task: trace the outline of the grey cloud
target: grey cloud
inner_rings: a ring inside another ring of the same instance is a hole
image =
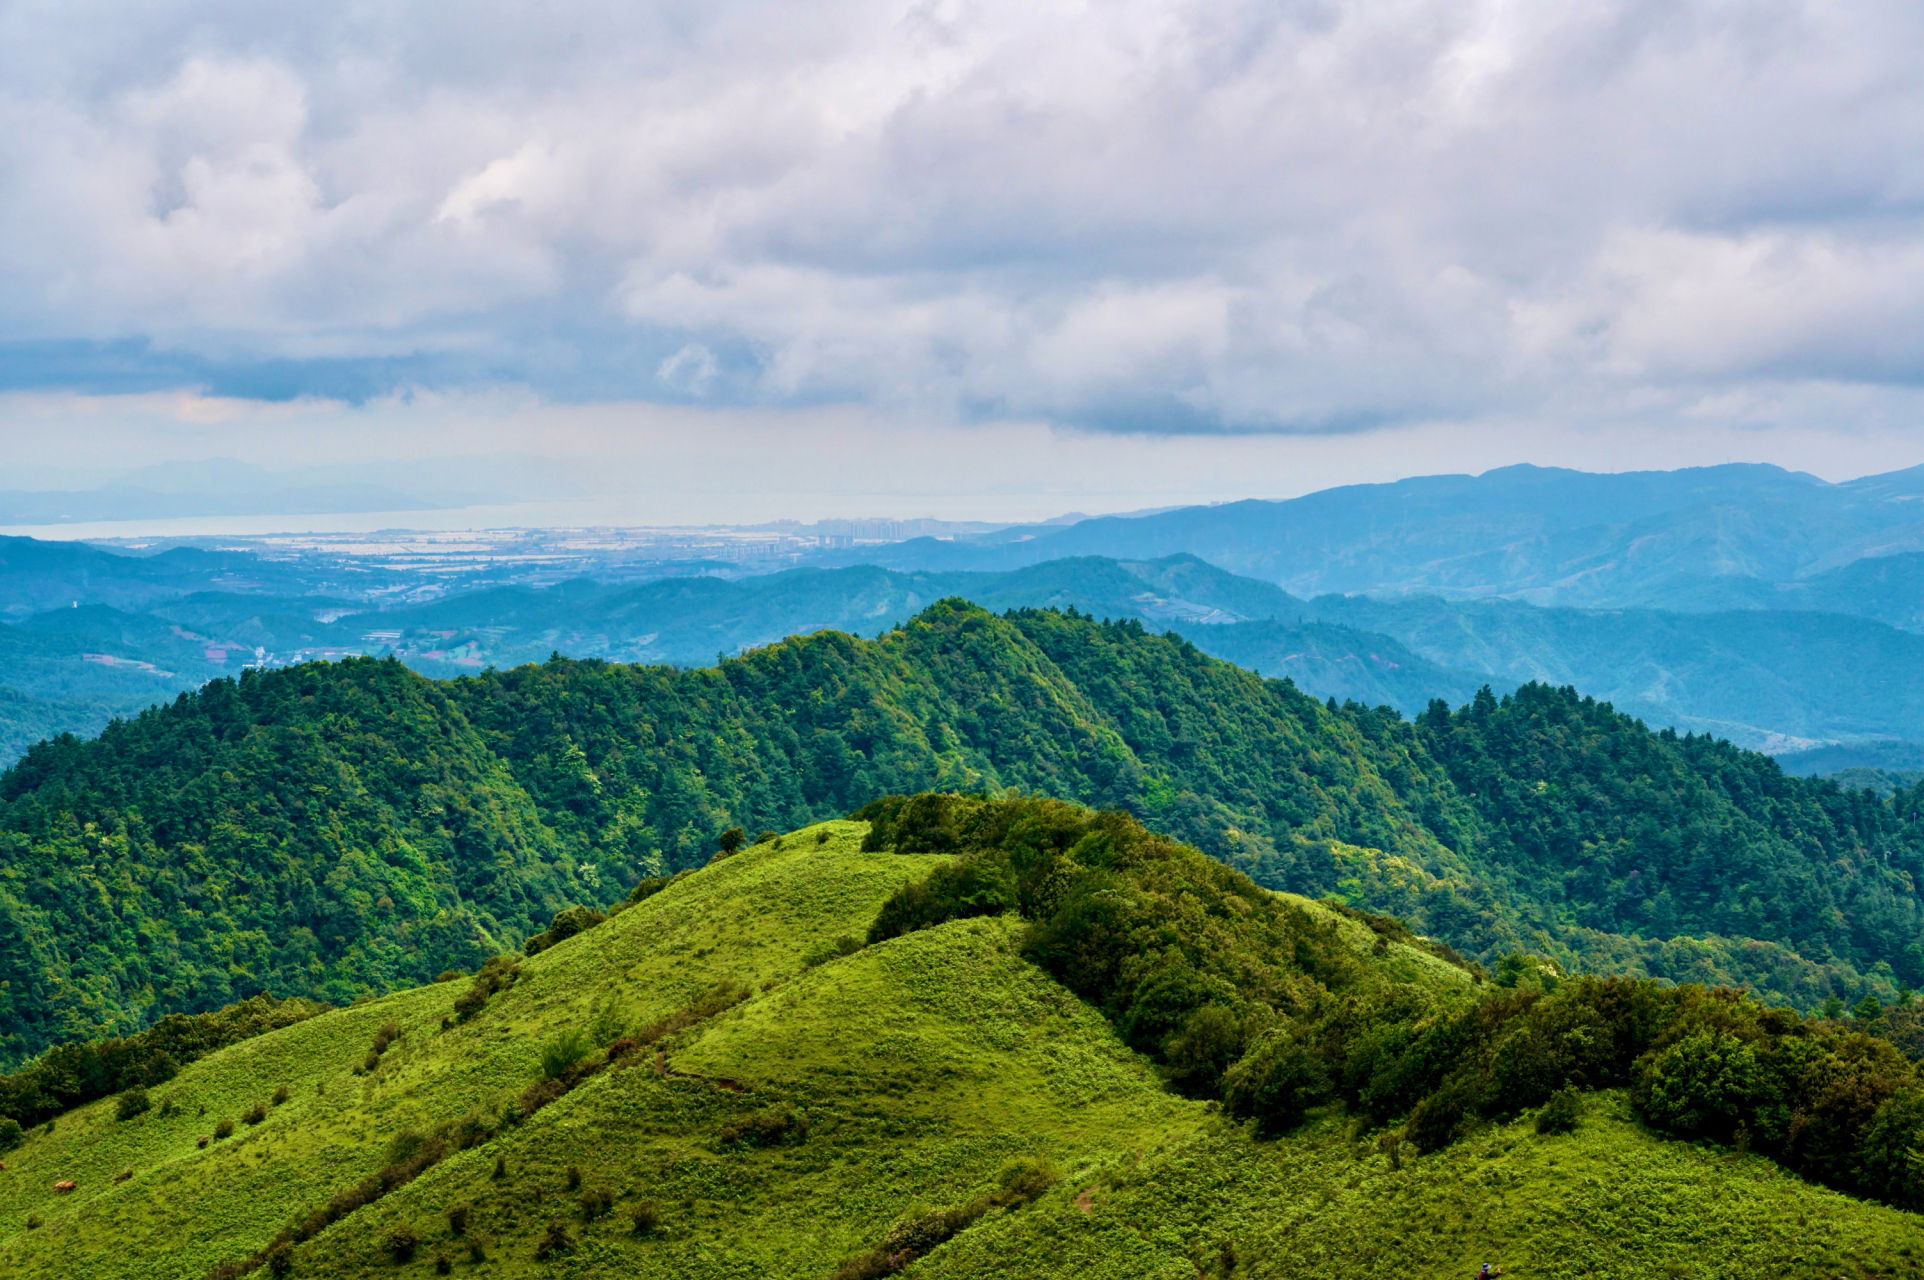
[[[370,395],[395,385],[525,382],[558,399],[636,398],[778,405],[845,400],[933,415],[1031,417],[1122,430],[1341,430],[1396,421],[1627,405],[1686,421],[1707,400],[1793,404],[1799,385],[1908,385],[1924,371],[1924,10],[1877,3],[1259,4],[1220,0],[1092,6],[992,0],[771,4],[301,6],[89,3],[9,9],[0,29],[0,288],[0,378],[42,349],[152,352],[151,378],[331,395],[348,368]]]

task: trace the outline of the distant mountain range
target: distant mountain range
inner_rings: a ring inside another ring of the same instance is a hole
[[[1275,583],[1302,597],[1333,593],[1517,599],[1547,605],[1701,610],[1803,604],[1802,583],[1865,558],[1924,550],[1924,467],[1837,484],[1767,465],[1734,464],[1718,467],[1608,475],[1530,466],[1507,467],[1477,476],[1431,476],[1387,484],[1345,486],[1286,501],[1247,501],[1127,518],[1091,518],[1064,529],[1011,529],[979,539],[905,542],[861,557],[893,568],[1003,570],[1065,557],[1097,555],[1141,561],[1186,552],[1235,573]]]
[[[822,566],[738,579],[710,577],[463,589],[427,604],[402,604],[418,584],[402,569],[319,555],[285,557],[185,548],[141,558],[81,545],[0,538],[0,599],[15,624],[0,643],[0,762],[56,727],[81,731],[264,654],[275,663],[385,652],[438,676],[565,655],[691,666],[823,627],[873,635],[947,595],[995,609],[1058,607],[1180,631],[1204,650],[1316,694],[1419,713],[1433,697],[1461,706],[1486,682],[1501,692],[1533,679],[1578,687],[1652,723],[1708,733],[1778,754],[1795,771],[1909,770],[1923,765],[1924,551],[1917,550],[1924,469],[1834,485],[1769,466],[1735,466],[1611,477],[1527,467],[1330,491],[1287,502],[1253,502],[836,551]]]

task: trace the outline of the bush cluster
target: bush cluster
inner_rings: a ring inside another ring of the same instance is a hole
[[[1059,1173],[1047,1161],[1024,1159],[1008,1163],[999,1174],[997,1190],[958,1205],[909,1213],[895,1223],[875,1248],[842,1261],[830,1280],[867,1280],[894,1273],[976,1223],[991,1210],[1019,1208],[1033,1202],[1059,1180]]]
[[[171,1079],[181,1068],[220,1048],[303,1020],[331,1008],[324,1003],[292,998],[282,1001],[261,995],[207,1014],[169,1014],[146,1030],[131,1036],[56,1046],[17,1072],[0,1077],[0,1115],[25,1127],[41,1124],[68,1109],[140,1086],[151,1087]]]
[[[278,1233],[266,1247],[245,1259],[224,1262],[209,1272],[208,1280],[235,1280],[266,1264],[271,1267],[278,1252],[289,1251],[367,1204],[371,1204],[419,1176],[454,1151],[478,1146],[494,1136],[494,1131],[481,1116],[471,1115],[438,1125],[431,1133],[412,1129],[400,1131],[389,1141],[386,1165],[362,1181],[336,1192],[325,1205],[312,1210]],[[401,1226],[386,1238],[385,1246],[397,1261],[405,1262],[421,1244],[412,1227]],[[466,1227],[467,1209],[463,1206],[448,1210],[450,1232],[459,1236]],[[476,1261],[481,1260],[479,1243],[470,1246]],[[404,1257],[397,1244],[406,1244],[411,1238]],[[231,1121],[222,1122],[231,1131]]]
[[[718,1145],[725,1146],[771,1147],[805,1139],[808,1128],[807,1119],[790,1108],[767,1108],[738,1118],[722,1128],[717,1136]]]
[[[520,973],[519,965],[513,958],[505,955],[498,955],[489,958],[476,973],[470,988],[455,1000],[453,1007],[454,1017],[461,1022],[466,1022],[478,1014],[492,995],[513,986]]]
[[[1105,1013],[1132,1045],[1161,1059],[1177,1089],[1212,1098],[1265,1134],[1287,1130],[1314,1107],[1338,1101],[1377,1124],[1402,1123],[1402,1134],[1419,1152],[1438,1151],[1479,1122],[1549,1105],[1547,1125],[1561,1125],[1574,1109],[1573,1090],[1627,1086],[1646,1121],[1676,1136],[1747,1144],[1809,1177],[1906,1206],[1924,1207],[1924,1165],[1904,1153],[1924,1148],[1924,1081],[1903,1053],[1865,1029],[1880,1023],[1869,1007],[1848,1022],[1807,1019],[1724,989],[1664,988],[1644,979],[1565,977],[1554,963],[1528,955],[1507,956],[1492,978],[1451,999],[1396,982],[1346,944],[1336,931],[1198,851],[1151,834],[1131,818],[1040,799],[925,795],[885,798],[854,814],[872,822],[866,848],[958,854],[957,861],[893,895],[876,916],[871,941],[988,910],[1001,900],[1027,920],[1024,952]],[[1381,939],[1401,938],[1394,923],[1362,916]]]
[[[586,906],[575,905],[556,913],[547,929],[530,936],[523,945],[524,954],[531,957],[556,944],[605,922],[608,917],[602,912]]]
[[[137,1084],[120,1093],[116,1106],[116,1115],[119,1120],[124,1121],[130,1120],[147,1111],[151,1105],[145,1086]]]

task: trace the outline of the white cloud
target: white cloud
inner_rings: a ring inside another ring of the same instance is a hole
[[[1563,412],[1572,404],[1658,404],[1683,424],[1692,405],[1810,386],[1909,384],[1923,375],[1924,11],[1908,4],[1725,0],[1332,4],[1210,0],[833,0],[809,7],[731,0],[477,10],[412,2],[362,7],[77,2],[10,11],[0,40],[0,336],[15,340],[146,338],[201,359],[232,362],[464,354],[441,379],[525,381],[561,398],[684,396],[773,405],[849,400],[922,415],[1316,430],[1383,422]]]

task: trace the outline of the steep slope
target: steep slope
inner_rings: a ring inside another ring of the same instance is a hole
[[[1622,1092],[1585,1093],[1575,1134],[1544,1136],[1530,1120],[1482,1125],[1430,1155],[1332,1107],[1271,1138],[1166,1090],[1157,1066],[1125,1045],[1105,1018],[1020,955],[1021,929],[1011,917],[961,918],[839,955],[835,939],[860,935],[893,893],[949,864],[949,856],[863,851],[864,824],[834,821],[764,842],[679,880],[599,925],[519,962],[518,976],[463,1022],[451,1017],[466,980],[444,982],[328,1013],[216,1053],[147,1091],[150,1108],[122,1121],[111,1099],[71,1112],[9,1154],[0,1181],[0,1266],[9,1276],[200,1277],[257,1254],[266,1274],[324,1277],[445,1274],[830,1277],[888,1241],[908,1276],[1152,1277],[1447,1274],[1492,1259],[1520,1274],[1575,1275],[1623,1269],[1816,1278],[1856,1267],[1898,1277],[1916,1276],[1919,1217],[1801,1182],[1759,1156],[1662,1139],[1635,1121]],[[1299,900],[1285,906],[1326,929],[1325,957],[1448,1003],[1467,988],[1418,948]],[[553,1090],[542,1085],[558,1042],[595,1027],[584,1064],[623,1031],[649,1042]],[[274,1261],[265,1246],[330,1203],[342,1210]],[[642,1029],[700,1003],[720,983],[738,994],[665,1035]],[[434,1154],[384,1188],[377,1174],[410,1151]],[[262,1119],[199,1145],[255,1103]],[[382,1191],[350,1201],[340,1194],[364,1182]]]

